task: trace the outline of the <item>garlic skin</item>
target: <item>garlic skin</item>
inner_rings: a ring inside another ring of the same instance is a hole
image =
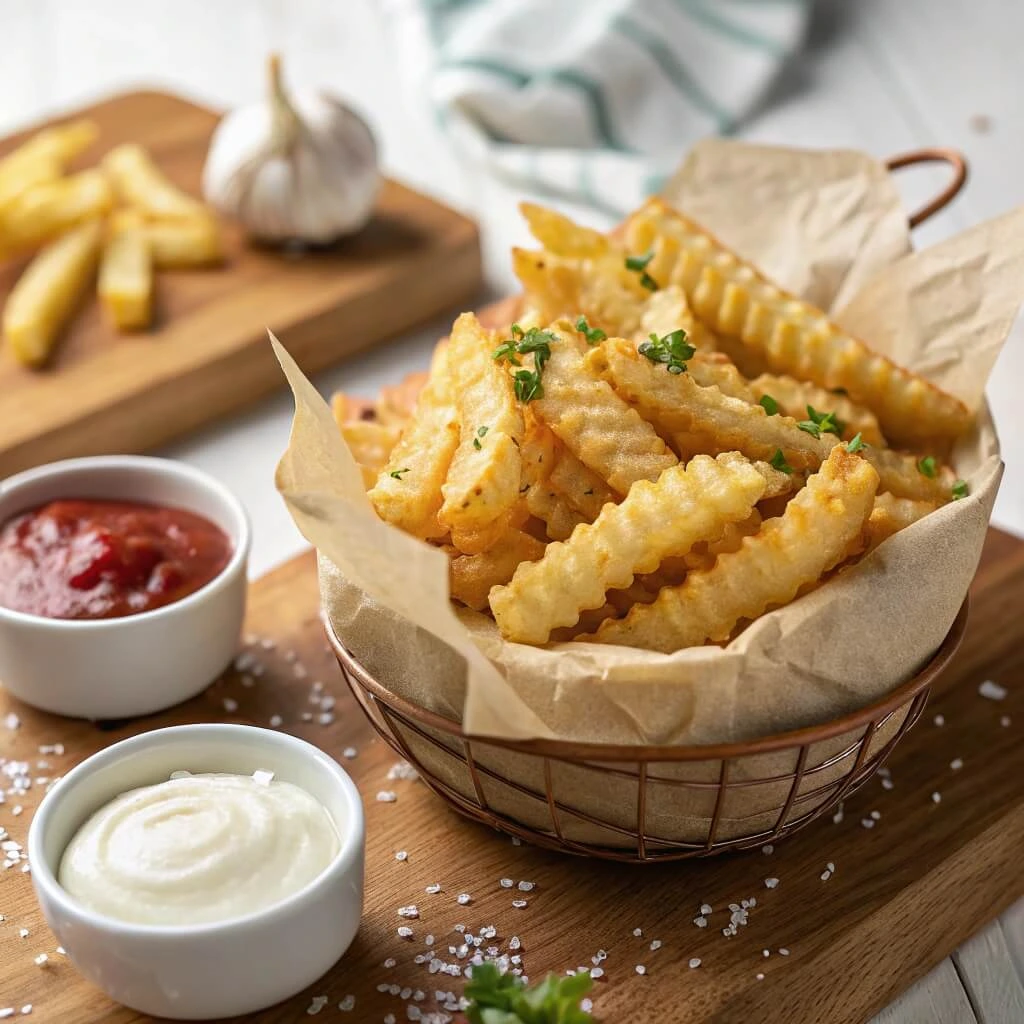
[[[358,231],[370,220],[380,183],[376,142],[366,122],[342,102],[320,91],[302,91],[290,96],[283,88],[279,59],[275,55],[270,62],[270,97],[265,101],[244,106],[224,116],[213,135],[203,173],[202,188],[207,202],[221,213],[240,222],[254,239],[269,242],[304,242],[321,245]]]

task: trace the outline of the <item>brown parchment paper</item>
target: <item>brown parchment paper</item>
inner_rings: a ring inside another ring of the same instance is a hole
[[[884,167],[861,153],[819,154],[714,141],[699,146],[666,190],[669,198],[790,288],[833,310],[842,307],[843,325],[979,408],[976,427],[953,449],[953,465],[971,492],[903,531],[828,585],[756,621],[726,648],[696,648],[667,655],[598,645],[560,644],[541,649],[504,642],[489,618],[448,604],[446,557],[375,519],[358,473],[325,404],[280,346],[274,346],[296,397],[296,415],[289,447],[278,469],[277,484],[300,530],[318,549],[323,607],[340,639],[377,680],[407,700],[461,722],[466,733],[481,737],[543,737],[616,744],[700,744],[739,741],[826,721],[879,698],[926,662],[950,628],[976,568],[1002,470],[996,433],[982,398],[984,385],[1024,293],[1024,214],[1019,210],[923,252],[910,254],[906,218]],[[560,823],[565,835],[585,841],[624,844],[616,829],[635,824],[636,781],[557,763],[553,773],[560,803],[584,815]],[[538,762],[491,746],[482,761],[495,775],[515,779],[519,789],[486,774],[481,782],[492,808],[536,828],[551,827],[548,804],[522,790],[544,791]],[[668,839],[704,836],[715,790],[651,785],[647,801],[648,827]],[[721,837],[773,825],[788,782],[730,792],[718,830]],[[460,762],[414,734],[405,737],[418,761],[455,789],[470,795],[473,786]],[[789,753],[759,756],[735,767],[733,777],[767,778],[793,770]],[[665,766],[663,776],[710,782],[718,769],[709,763]],[[825,763],[849,746],[850,736],[817,745],[808,764]],[[819,788],[850,767],[841,758],[810,781]],[[900,723],[898,715],[878,731],[873,748],[886,743]],[[794,801],[794,815],[811,790]]]

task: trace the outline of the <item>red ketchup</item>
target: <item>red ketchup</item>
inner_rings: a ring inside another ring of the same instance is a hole
[[[222,530],[200,515],[185,510],[142,503],[68,499],[55,501],[17,516],[0,526],[0,606],[24,613],[59,619],[99,619],[129,616],[171,604],[202,588],[224,569],[232,554],[232,542]]]

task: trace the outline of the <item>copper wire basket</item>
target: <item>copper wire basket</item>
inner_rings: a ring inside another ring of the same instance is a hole
[[[743,742],[701,746],[648,746],[468,737],[458,721],[408,701],[374,678],[344,646],[325,617],[326,634],[348,686],[374,728],[396,753],[415,767],[424,783],[460,814],[540,847],[621,862],[658,862],[701,857],[759,846],[783,838],[832,810],[873,774],[922,713],[931,687],[960,645],[969,613],[966,599],[945,639],[926,665],[914,677],[871,705],[823,724]],[[967,169],[960,155],[946,150],[923,150],[889,160],[889,169],[942,160],[954,169],[954,178],[944,191],[909,219],[914,227],[945,206],[961,190]]]

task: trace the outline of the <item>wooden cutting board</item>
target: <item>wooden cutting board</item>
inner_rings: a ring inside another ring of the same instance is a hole
[[[57,458],[99,453],[144,451],[243,407],[285,384],[266,341],[266,329],[274,330],[308,374],[472,299],[482,285],[478,230],[469,219],[397,183],[385,182],[374,219],[362,233],[328,250],[298,255],[245,246],[238,232],[227,229],[228,265],[220,270],[160,272],[157,279],[156,326],[142,335],[118,335],[105,321],[91,296],[69,327],[50,365],[43,372],[21,368],[0,345],[0,477]],[[146,145],[169,178],[198,196],[202,165],[218,114],[174,96],[153,92],[124,94],[68,115],[90,117],[100,126],[100,139],[79,163],[89,166],[116,144],[131,140]],[[0,263],[0,306],[24,268],[24,260]],[[22,141],[24,134],[0,141],[0,157]]]
[[[778,845],[772,855],[754,852],[680,864],[632,867],[581,860],[512,844],[508,838],[459,817],[417,781],[388,777],[397,757],[375,736],[343,686],[320,629],[314,558],[307,553],[252,585],[246,638],[259,675],[230,674],[198,698],[165,714],[105,729],[36,712],[0,693],[0,755],[30,762],[33,779],[53,777],[103,746],[146,729],[187,722],[230,720],[265,726],[280,714],[286,728],[336,755],[357,780],[367,811],[367,885],[364,923],[351,950],[331,972],[299,997],[245,1020],[251,1024],[296,1024],[318,994],[331,999],[321,1020],[365,1022],[408,1019],[401,989],[423,990],[422,1011],[435,1007],[434,990],[461,989],[461,981],[414,962],[432,933],[437,956],[455,963],[447,948],[462,941],[453,927],[495,925],[497,937],[484,943],[508,951],[515,935],[529,976],[590,965],[599,948],[608,952],[594,995],[595,1014],[605,1024],[625,1022],[750,1024],[859,1024],[892,1000],[1024,892],[1018,857],[1024,842],[1024,647],[1019,609],[1024,605],[1024,543],[991,530],[973,593],[968,635],[919,722],[890,758],[892,789],[871,781],[847,801],[841,823],[824,819]],[[33,1004],[32,1021],[41,1024],[127,1024],[148,1019],[113,1003],[77,975],[37,912],[29,877],[16,867],[0,873],[0,1007]],[[9,794],[0,809],[0,824],[21,844],[44,785],[37,782],[24,798]],[[747,925],[732,939],[721,935],[731,904],[757,897]],[[317,681],[338,701],[325,725],[310,698]],[[986,678],[998,681],[1010,691],[1002,702],[983,698],[977,688]],[[505,877],[537,884],[528,894],[500,887]],[[400,920],[396,908],[414,903],[421,909],[418,921]],[[705,901],[714,908],[707,929],[692,921]],[[337,1011],[337,1003],[350,993],[357,999],[352,1015]],[[21,718],[18,730],[5,729],[2,718],[11,710]],[[63,755],[39,754],[39,745],[64,744]],[[402,923],[415,929],[411,941],[395,934]],[[382,789],[398,795],[394,804],[376,801]],[[378,985],[397,985],[397,995],[378,991]],[[44,968],[33,962],[42,951],[50,956]],[[525,909],[511,907],[516,897],[529,900]],[[459,893],[471,894],[470,905],[457,904]],[[237,701],[237,712],[225,712],[225,700]],[[435,882],[444,888],[438,895],[424,893]],[[829,861],[836,873],[821,881]]]

